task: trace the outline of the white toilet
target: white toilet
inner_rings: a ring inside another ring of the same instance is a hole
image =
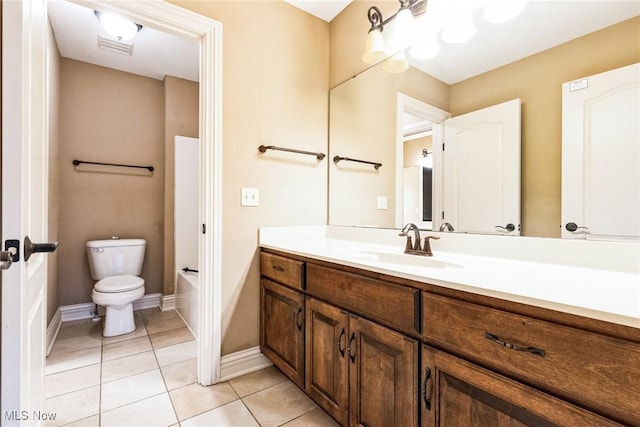
[[[86,247],[91,276],[96,282],[93,289],[92,296],[93,303],[106,307],[103,336],[108,337],[126,334],[132,332],[136,328],[133,315],[133,302],[145,294],[144,279],[138,277],[141,272],[147,242],[143,239],[120,239],[114,238],[110,240],[103,240],[87,241]]]

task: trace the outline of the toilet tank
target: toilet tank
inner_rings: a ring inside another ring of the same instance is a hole
[[[94,280],[100,280],[106,277],[120,275],[140,275],[142,268],[146,244],[145,239],[111,239],[107,240],[101,240],[87,241],[86,248],[91,276]]]

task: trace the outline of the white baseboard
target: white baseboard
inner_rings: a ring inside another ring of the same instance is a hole
[[[272,362],[261,353],[259,346],[226,355],[221,357],[221,382],[229,380],[258,370],[271,366]]]
[[[176,308],[176,297],[175,293],[170,295],[163,295],[160,304],[160,310],[162,311],[175,310]]]
[[[62,320],[61,311],[59,307],[55,313],[52,319],[47,328],[46,335],[46,355],[48,356],[52,349],[54,343],[62,325]]]
[[[61,322],[67,322],[77,320],[92,318],[93,317],[92,313],[95,308],[95,303],[84,303],[58,307],[61,314]],[[145,295],[134,302],[133,307],[134,311],[151,308],[160,307],[163,294],[157,293]],[[99,315],[104,315],[104,307],[99,306]]]

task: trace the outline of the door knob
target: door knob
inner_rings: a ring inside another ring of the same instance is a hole
[[[568,222],[565,227],[567,231],[572,232],[574,232],[580,229],[588,230],[588,228],[583,226],[578,226],[576,223],[572,222]]]
[[[495,226],[496,229],[502,230],[506,231],[511,232],[515,230],[515,225],[511,223],[510,223],[505,226]]]
[[[32,254],[35,253],[54,252],[58,246],[60,242],[46,243],[33,243],[27,235],[24,241],[24,258],[26,263]]]
[[[15,249],[12,248],[12,249],[4,251],[0,251],[0,270],[6,270],[10,268],[13,262],[13,261],[15,254]]]

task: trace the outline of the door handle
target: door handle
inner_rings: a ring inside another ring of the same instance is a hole
[[[8,250],[4,251],[0,251],[0,270],[6,270],[10,268],[13,262],[16,251],[13,247]]]
[[[510,223],[505,226],[495,226],[496,229],[502,230],[506,231],[511,232],[515,230],[515,225],[511,223]]]
[[[574,232],[578,230],[578,229],[582,229],[586,231],[588,231],[588,227],[580,226],[573,222],[570,222],[565,225],[566,230],[570,232]]]
[[[33,243],[27,235],[24,240],[24,256],[25,262],[29,260],[30,256],[34,253],[41,253],[54,252],[57,248],[60,242],[46,243]]]

